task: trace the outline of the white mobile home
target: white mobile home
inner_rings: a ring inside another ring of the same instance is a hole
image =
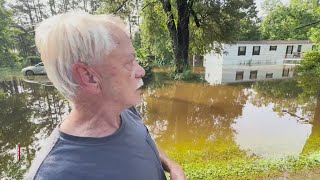
[[[233,83],[231,82],[249,81],[267,79],[276,79],[292,77],[293,72],[291,67],[295,64],[299,64],[303,57],[303,53],[316,47],[309,41],[240,41],[235,44],[223,44],[223,54],[210,53],[204,56],[205,78],[210,84]]]

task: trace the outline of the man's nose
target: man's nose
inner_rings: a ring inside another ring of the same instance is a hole
[[[141,78],[145,76],[145,71],[143,67],[139,64],[138,65],[136,72],[136,78]]]

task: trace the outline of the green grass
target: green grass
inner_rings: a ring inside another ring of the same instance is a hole
[[[206,180],[217,179],[260,179],[263,177],[275,176],[280,175],[284,172],[296,173],[302,170],[313,169],[311,168],[320,167],[320,151],[307,155],[303,155],[299,157],[287,157],[280,159],[264,159],[256,157],[236,157],[225,159],[212,159],[205,161],[197,161],[197,155],[199,158],[199,152],[194,152],[190,151],[188,154],[188,161],[183,160],[181,161],[181,157],[175,157],[179,154],[174,155],[171,153],[171,157],[179,163],[181,163],[184,169],[189,180],[198,180],[202,179]]]
[[[238,145],[231,141],[221,141],[223,140],[212,143],[203,142],[179,144],[175,146],[168,144],[164,146],[165,151],[168,155],[170,157],[178,163],[182,165],[185,172],[189,180],[202,180],[225,179],[261,179],[272,176],[281,176],[284,172],[292,174],[296,174],[305,170],[311,170],[315,168],[320,168],[320,152],[319,150],[307,153],[303,153],[299,156],[289,156],[281,158],[263,158],[253,155],[249,157],[246,151],[240,149]]]
[[[21,71],[20,69],[16,68],[13,69],[5,67],[6,68],[2,67],[0,69],[0,80],[4,80],[9,79],[14,76],[18,77],[22,77],[23,76],[20,71]]]

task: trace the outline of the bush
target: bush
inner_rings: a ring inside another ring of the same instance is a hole
[[[203,80],[201,76],[201,75],[196,74],[192,72],[193,71],[189,69],[187,70],[182,73],[175,73],[174,70],[171,71],[170,76],[171,79],[175,80],[192,81],[202,82]]]
[[[24,66],[28,66],[37,64],[41,62],[41,58],[38,56],[29,56],[25,59]]]

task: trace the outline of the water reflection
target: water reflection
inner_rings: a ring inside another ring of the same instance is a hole
[[[311,131],[311,124],[302,124],[298,122],[295,118],[287,114],[280,116],[275,112],[273,111],[274,107],[274,104],[270,104],[262,108],[257,107],[252,104],[246,104],[243,110],[243,116],[237,119],[235,124],[232,126],[237,133],[236,138],[236,142],[240,145],[241,149],[248,151],[248,154],[254,154],[261,157],[280,157],[292,155],[299,155],[302,151],[304,147],[306,141],[310,135]]]
[[[1,156],[0,175],[1,179],[6,177],[10,177],[10,179],[21,179],[23,174],[30,165],[33,158],[34,158],[35,152],[39,150],[39,144],[50,134],[53,129],[62,118],[62,115],[65,114],[68,107],[65,100],[59,95],[53,87],[43,86],[32,83],[27,83],[24,81],[13,78],[9,81],[0,81],[0,122],[1,126],[0,131]],[[21,161],[17,163],[15,160],[16,148],[17,144],[20,144],[23,155]]]
[[[173,82],[167,79],[164,73],[157,73],[145,91],[143,102],[139,107],[143,115],[145,123],[149,128],[158,145],[181,162],[227,161],[236,158],[245,158],[249,155],[263,157],[307,154],[320,150],[320,104],[317,97],[302,99],[298,97],[304,91],[297,86],[296,80],[276,81],[265,81],[253,83],[211,86],[203,83]],[[1,147],[0,160],[0,179],[7,177],[11,179],[21,179],[22,175],[29,166],[36,152],[43,141],[70,110],[68,103],[53,87],[49,85],[46,78],[21,80],[14,78],[7,81],[0,81],[0,143]],[[21,144],[23,155],[19,163],[14,162],[15,148],[18,143]]]
[[[292,78],[295,74],[294,69],[295,65],[226,65],[207,63],[205,67],[205,79],[208,83],[212,85],[217,84],[236,83],[247,82],[251,82],[264,80],[285,79]]]

